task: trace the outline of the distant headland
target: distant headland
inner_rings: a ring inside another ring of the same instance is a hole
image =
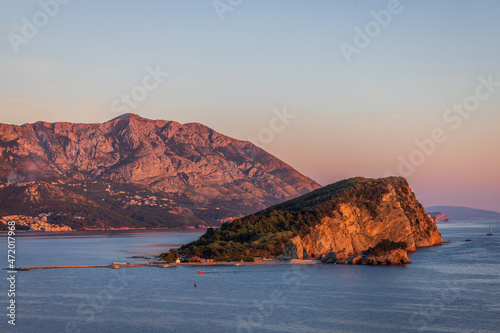
[[[431,207],[427,207],[426,210],[428,212],[441,212],[447,216],[452,220],[500,220],[500,213],[498,212],[459,206],[433,206]]]

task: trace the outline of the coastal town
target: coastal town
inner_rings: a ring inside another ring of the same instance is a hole
[[[18,230],[34,231],[49,232],[62,232],[73,231],[73,229],[68,226],[64,225],[58,225],[52,224],[47,222],[52,213],[43,213],[33,217],[32,216],[16,215],[4,216],[0,218],[0,222],[6,225],[10,221],[14,221]]]

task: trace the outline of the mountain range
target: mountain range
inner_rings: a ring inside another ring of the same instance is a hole
[[[284,162],[249,142],[233,139],[198,123],[181,124],[174,121],[146,119],[134,114],[126,114],[104,123],[86,124],[59,122],[54,123],[40,122],[21,125],[0,124],[0,215],[34,215],[48,213],[48,221],[57,224],[64,224],[74,228],[211,226],[243,216],[306,193],[321,187],[318,183],[303,175]]]

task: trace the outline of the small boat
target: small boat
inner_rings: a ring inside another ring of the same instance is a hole
[[[486,234],[489,236],[493,236],[492,227],[491,222],[490,221],[490,229],[489,233]]]
[[[472,240],[470,238],[465,240],[466,242],[470,242]]]
[[[199,270],[198,273],[199,274],[203,274],[207,272]]]

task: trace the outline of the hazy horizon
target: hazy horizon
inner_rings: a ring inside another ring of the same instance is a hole
[[[500,3],[493,1],[474,2],[386,1],[329,2],[325,1],[235,1],[225,7],[214,7],[214,1],[171,2],[95,1],[59,3],[46,9],[37,0],[0,3],[1,59],[0,122],[19,125],[38,121],[102,123],[129,111],[146,118],[172,120],[182,123],[199,122],[233,138],[251,141],[322,185],[356,176],[379,178],[390,174],[405,176],[423,206],[463,206],[500,212],[500,134],[497,127],[500,123],[500,46],[494,42],[500,30]],[[123,96],[135,93],[138,98],[126,101]]]

